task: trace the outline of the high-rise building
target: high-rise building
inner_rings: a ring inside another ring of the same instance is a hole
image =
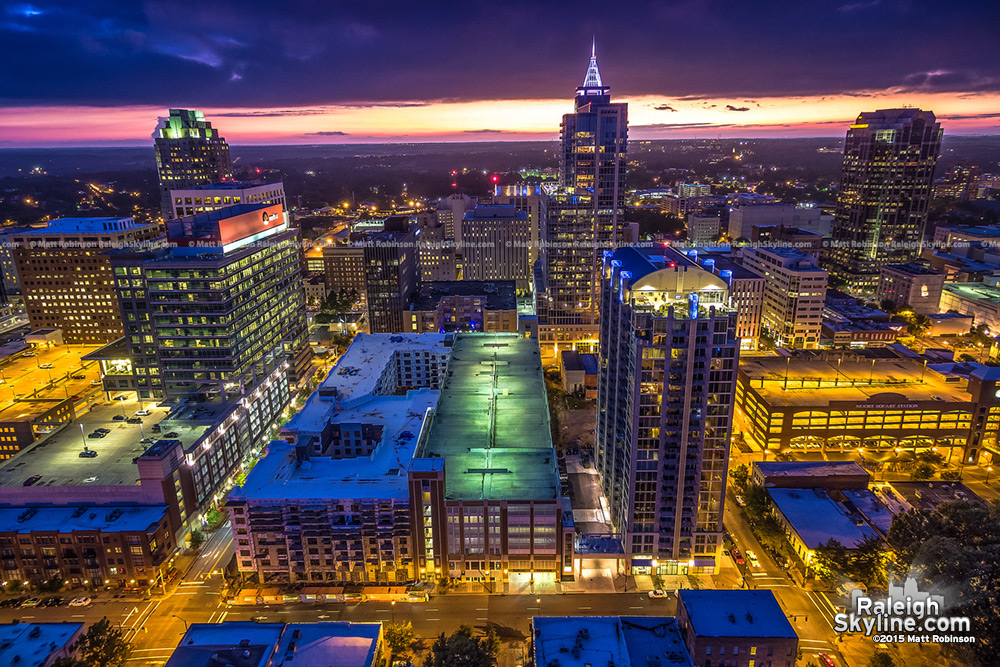
[[[454,239],[447,236],[448,230],[453,224],[445,225],[440,219],[441,211],[423,211],[416,216],[417,236],[417,263],[420,282],[449,281],[457,280],[459,276],[459,266]]]
[[[359,298],[364,298],[366,289],[365,278],[364,248],[350,244],[332,243],[323,246],[321,251],[326,290],[339,294],[345,291],[357,293]]]
[[[519,290],[528,290],[531,274],[529,249],[531,238],[530,220],[527,212],[519,210],[513,205],[477,205],[473,210],[465,214],[462,224],[462,243],[459,247],[463,256],[463,279],[476,281],[511,280],[515,281]]]
[[[403,318],[418,284],[416,235],[409,230],[407,216],[392,216],[386,220],[383,230],[371,235],[363,244],[368,318],[371,333],[399,333],[407,330]]]
[[[161,197],[161,209],[166,220],[174,216],[174,208],[170,191],[219,182],[231,179],[233,175],[228,143],[210,123],[206,121],[202,112],[197,110],[170,109],[168,117],[161,117],[153,133],[154,144]]]
[[[279,204],[285,207],[285,194],[282,182],[227,181],[196,186],[170,189],[171,212],[167,219],[178,218],[240,204]]]
[[[23,230],[11,236],[13,255],[26,308],[33,329],[61,329],[65,343],[97,344],[108,343],[122,336],[123,330],[108,251],[121,247],[141,245],[157,238],[162,232],[162,226],[137,224],[132,217],[106,218],[65,218],[51,221],[45,228]]]
[[[910,108],[863,112],[847,132],[843,164],[831,245],[824,260],[837,286],[856,294],[873,294],[877,288],[879,271],[885,264],[905,263],[919,256],[931,197],[934,172],[940,152],[943,131],[933,112]]]
[[[123,251],[112,253],[111,262],[137,391],[142,398],[209,396],[224,398],[238,394],[287,361],[293,380],[308,363],[304,298],[301,280],[301,249],[296,230],[289,229],[281,205],[243,204],[167,222],[167,239],[173,247],[144,252]]]
[[[630,228],[624,220],[627,137],[627,103],[611,103],[610,88],[604,85],[597,64],[596,51],[593,51],[583,85],[576,89],[574,113],[564,115],[561,127],[560,178],[562,187],[548,202],[544,236],[546,244],[543,254],[548,320],[539,323],[539,336],[546,354],[554,352],[547,343],[565,347],[580,342],[592,344],[596,340],[602,253],[632,242]],[[560,345],[559,338],[568,345]]]
[[[907,306],[917,313],[924,314],[931,314],[943,312],[940,308],[941,297],[946,277],[944,272],[932,268],[927,260],[919,260],[908,264],[883,266],[880,275],[878,291],[878,300],[891,302],[892,306],[901,309]]]
[[[497,204],[507,204],[515,206],[518,210],[526,212],[529,218],[531,242],[529,249],[529,266],[533,267],[541,254],[542,230],[544,226],[546,196],[542,189],[541,185],[496,185],[494,194],[493,202]]]
[[[793,248],[764,248],[747,246],[740,250],[740,258],[745,267],[765,278],[765,290],[762,312],[763,329],[770,333],[776,345],[797,348],[814,348],[819,346],[823,319],[823,310],[829,277],[827,271],[821,268],[812,255]]]
[[[715,571],[722,546],[722,521],[740,340],[736,337],[737,311],[730,307],[727,282],[674,249],[623,248],[604,256],[601,300],[600,361],[597,402],[596,450],[603,490],[609,504],[612,526],[622,536],[628,565],[633,573],[671,574]]]

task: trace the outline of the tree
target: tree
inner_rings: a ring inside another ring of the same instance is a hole
[[[92,624],[73,646],[79,656],[79,660],[65,659],[55,662],[54,667],[123,667],[130,658],[132,651],[132,644],[125,639],[125,635],[123,630],[111,624],[107,617],[103,617],[100,621]]]
[[[770,507],[770,501],[766,491],[762,484],[750,484],[745,488],[744,499],[746,503],[745,510],[752,524],[758,523],[769,513]]]
[[[385,640],[390,652],[390,666],[398,659],[405,658],[409,656],[411,646],[415,638],[413,627],[410,621],[399,623],[390,623],[385,626]]]
[[[730,470],[730,475],[736,492],[742,494],[746,492],[746,489],[749,482],[749,470],[746,464],[741,464]]]
[[[915,481],[923,481],[931,479],[933,476],[935,471],[933,466],[929,463],[925,462],[919,462],[913,469],[911,473],[911,479]]]
[[[500,644],[499,640],[491,630],[486,637],[478,638],[474,636],[471,626],[461,625],[459,629],[447,637],[442,632],[432,646],[430,660],[426,663],[426,667],[495,667]]]
[[[883,651],[876,651],[869,660],[866,667],[895,667],[895,662],[891,655]]]
[[[200,530],[196,529],[191,531],[190,536],[190,547],[196,550],[200,548],[203,544],[205,540],[204,535]]]
[[[846,578],[850,567],[850,556],[846,547],[832,537],[828,542],[816,548],[813,562],[813,566],[822,581],[831,584]]]

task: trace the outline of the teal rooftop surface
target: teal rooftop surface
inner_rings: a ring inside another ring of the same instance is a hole
[[[417,453],[419,457],[439,457],[445,460],[447,498],[459,500],[557,499],[559,483],[550,429],[547,396],[537,341],[521,338],[515,334],[461,334],[455,338],[447,373],[430,427]]]

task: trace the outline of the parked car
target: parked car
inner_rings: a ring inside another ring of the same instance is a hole
[[[21,603],[20,607],[37,607],[42,601],[38,598],[31,597],[25,600]]]
[[[143,420],[139,417],[131,417],[127,419],[126,418],[126,423],[133,424],[141,424]]]
[[[146,437],[140,440],[141,445],[142,444],[151,444],[155,442],[156,441],[152,438]]]
[[[96,432],[107,434],[111,432],[111,430],[105,427],[100,427],[95,429],[95,433]]]
[[[145,416],[149,416],[151,414],[149,410],[147,409],[139,409],[141,410],[136,411],[135,415],[141,417]]]
[[[736,494],[738,495],[735,495],[735,499],[737,503],[740,507],[744,507],[746,506],[746,502],[744,498],[740,495]]]
[[[125,415],[117,414],[113,416],[113,420],[116,421],[124,421],[127,419]]]
[[[23,483],[23,486],[30,486],[34,484],[41,479],[41,475],[33,475],[25,480]]]
[[[95,458],[98,456],[98,452],[94,450],[87,449],[87,450],[82,451],[77,455],[81,458]]]
[[[48,607],[55,607],[60,606],[64,603],[64,598],[56,596],[44,599],[39,606]]]
[[[76,380],[82,380],[87,378],[84,374],[74,374],[70,376],[70,378]]]
[[[69,604],[70,607],[85,607],[90,605],[92,601],[90,597],[80,597],[72,600]]]
[[[101,432],[95,431],[88,434],[88,438],[95,439],[103,438],[107,434],[105,434]]]
[[[25,357],[34,357],[38,355],[35,352],[31,351],[26,351],[28,352],[24,352],[22,356]]]
[[[734,547],[730,552],[733,558],[737,565],[744,565],[745,561],[742,555],[738,549]]]
[[[667,598],[670,594],[666,591],[661,589],[656,589],[648,591],[648,596],[653,599],[663,598]]]
[[[21,605],[27,598],[25,597],[19,597],[3,600],[0,604],[0,608],[6,608],[17,607]]]
[[[90,383],[93,386],[99,386],[104,385],[102,381],[98,379],[94,379],[96,380],[91,380]]]
[[[151,430],[154,432],[160,432],[161,428],[159,424],[158,423],[152,425]]]
[[[39,365],[39,368],[48,370],[53,368],[53,364],[49,363],[44,363]]]
[[[171,431],[171,432],[166,433],[164,437],[169,438],[176,438],[180,435],[176,432]]]
[[[749,561],[752,567],[757,568],[761,567],[760,563],[754,551],[750,550],[747,550],[746,557]]]

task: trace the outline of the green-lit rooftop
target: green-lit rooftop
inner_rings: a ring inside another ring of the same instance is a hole
[[[445,461],[447,498],[457,500],[527,500],[556,499],[559,484],[550,431],[546,392],[537,341],[521,338],[514,334],[466,334],[457,336],[431,426],[416,456],[423,457],[442,457]]]

